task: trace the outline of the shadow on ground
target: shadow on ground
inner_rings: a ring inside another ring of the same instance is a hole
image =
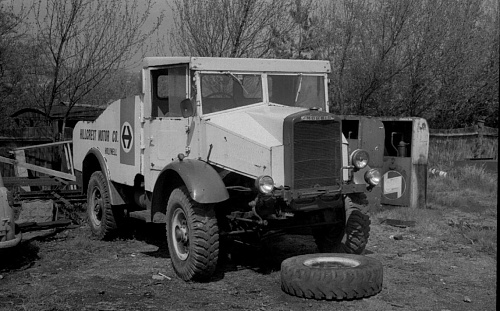
[[[39,248],[36,244],[29,240],[25,241],[22,241],[14,247],[2,249],[0,249],[0,273],[15,270],[23,270],[33,266],[36,261],[40,259],[38,255],[39,251]]]

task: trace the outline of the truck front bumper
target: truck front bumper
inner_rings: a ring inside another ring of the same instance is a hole
[[[272,196],[277,199],[281,199],[285,201],[292,211],[307,211],[339,207],[343,206],[343,196],[353,193],[363,193],[371,190],[370,186],[366,184],[355,184],[351,183],[349,184],[345,184],[334,187],[315,188],[309,189],[293,190],[284,188],[282,189],[275,189]]]

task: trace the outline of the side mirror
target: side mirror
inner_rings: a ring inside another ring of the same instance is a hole
[[[182,117],[185,118],[191,117],[194,115],[194,111],[192,101],[189,99],[185,99],[181,101],[180,106]]]

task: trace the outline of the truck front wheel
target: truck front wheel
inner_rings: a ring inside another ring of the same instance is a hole
[[[182,187],[175,189],[171,194],[167,206],[167,223],[166,228],[169,252],[174,270],[179,277],[185,281],[196,280],[203,280],[209,278],[215,270],[217,263],[219,251],[219,235],[217,222],[214,211],[212,206],[195,202],[190,196],[186,187]]]
[[[105,177],[101,171],[96,171],[91,175],[88,186],[87,193],[87,214],[92,234],[99,239],[110,239],[116,231],[117,227],[116,219],[114,214],[112,208],[108,186]]]
[[[370,221],[369,216],[365,213],[367,202],[365,194],[359,194],[357,195],[346,196],[344,204],[345,204],[346,220],[344,229],[337,226],[327,226],[314,229],[313,234],[317,245],[320,252],[325,253],[342,253],[361,254],[364,250],[368,241],[370,228]]]

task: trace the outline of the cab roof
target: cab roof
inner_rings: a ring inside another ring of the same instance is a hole
[[[255,72],[263,72],[316,73],[330,73],[331,69],[329,61],[323,60],[305,60],[273,59],[249,58],[226,58],[204,57],[145,57],[143,63],[143,68],[157,67],[180,64],[189,64],[190,69],[194,70],[209,71],[232,71]]]

